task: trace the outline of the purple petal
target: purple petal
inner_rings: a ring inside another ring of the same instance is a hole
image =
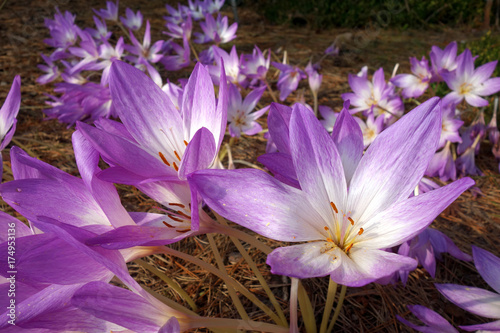
[[[424,173],[438,145],[441,129],[441,115],[439,103],[439,98],[433,98],[417,107],[381,133],[377,137],[370,145],[360,162],[352,178],[349,195],[348,211],[352,211],[354,220],[368,220],[379,212],[383,211],[394,203],[407,198],[417,185]]]
[[[477,315],[489,318],[500,318],[500,295],[487,290],[474,287],[464,286],[452,284],[435,284],[436,287],[445,297],[456,305],[467,311]]]
[[[462,326],[458,326],[462,329],[468,331],[474,331],[486,333],[491,333],[500,332],[500,320],[497,321],[481,324]]]
[[[270,153],[259,156],[257,160],[261,163],[274,174],[275,178],[286,184],[294,187],[300,189],[300,185],[297,179],[297,175],[293,166],[293,161],[290,155],[282,153]]]
[[[496,77],[487,80],[476,88],[474,89],[474,93],[481,96],[488,96],[496,93],[500,91],[500,77]]]
[[[490,78],[494,71],[497,64],[497,61],[493,61],[485,64],[475,69],[474,73],[470,79],[469,82],[474,85],[477,85],[484,82],[485,81]]]
[[[110,76],[110,89],[113,102],[117,113],[131,135],[142,145],[149,148],[153,154],[164,150],[166,138],[165,131],[172,131],[172,138],[183,138],[182,127],[182,121],[180,116],[174,105],[165,93],[146,75],[141,71],[130,65],[120,61],[114,61],[111,67]]]
[[[304,192],[306,197],[311,203],[315,210],[320,213],[326,222],[330,219],[332,213],[330,203],[331,201],[338,207],[345,207],[347,192],[347,186],[341,159],[333,141],[330,136],[312,112],[300,104],[295,104],[290,122],[290,143],[291,153],[298,179],[301,187]]]
[[[338,248],[332,249],[327,242],[313,242],[309,243],[284,247],[280,247],[271,252],[267,258],[266,263],[271,266],[271,270],[272,274],[285,275],[290,277],[303,278],[320,277],[328,275],[339,266],[340,261],[335,259],[339,252],[342,251]],[[330,250],[325,252],[325,249]]]
[[[268,124],[269,132],[278,150],[282,153],[290,154],[290,148],[289,127],[292,110],[290,107],[286,106],[276,103],[271,103],[270,111],[268,117]]]
[[[181,180],[185,180],[189,174],[197,170],[207,169],[212,163],[216,152],[216,148],[213,135],[207,128],[203,127],[198,130],[189,143],[184,153],[179,171],[179,177]]]
[[[10,90],[0,110],[0,143],[4,137],[9,129],[13,125],[14,119],[17,115],[20,107],[21,97],[20,90],[21,80],[18,74],[14,79]]]
[[[464,96],[467,103],[473,106],[478,107],[484,107],[489,105],[489,103],[486,99],[482,98],[477,95],[471,93]]]
[[[198,171],[187,177],[191,187],[195,187],[206,203],[219,214],[228,219],[267,237],[277,240],[294,242],[298,241],[315,240],[325,238],[321,233],[324,223],[305,198],[303,192],[282,183],[260,170],[242,169],[240,170],[208,170]]]
[[[500,293],[500,258],[497,257],[490,252],[480,248],[472,245],[472,249],[474,261],[476,267],[481,276],[496,292]]]
[[[363,135],[360,126],[350,114],[348,110],[349,108],[349,102],[345,102],[342,110],[335,123],[332,134],[332,139],[336,146],[342,161],[343,168],[345,173],[346,183],[349,184],[352,177],[363,154],[364,147],[363,140]]]

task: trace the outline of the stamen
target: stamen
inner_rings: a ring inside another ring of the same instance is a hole
[[[185,146],[188,146],[188,143],[185,139],[184,142]]]
[[[159,155],[165,165],[166,164],[168,166],[170,166],[170,164],[166,159],[164,155],[163,156],[162,152],[159,152]]]
[[[182,219],[175,217],[169,214],[167,214],[169,218],[177,222],[184,222]]]
[[[338,210],[336,206],[333,202],[330,202],[331,207],[332,207],[336,214],[337,212],[338,214]]]
[[[176,211],[176,213],[180,215],[189,219],[192,217],[188,215],[181,211]]]
[[[363,227],[362,229],[361,227],[358,233],[358,235],[362,235],[364,231]]]
[[[329,242],[332,242],[333,244],[333,240],[331,238],[327,238],[325,239]]]
[[[349,244],[345,251],[347,253],[349,253],[350,249],[353,247],[353,243]]]
[[[351,225],[354,225],[354,222],[352,218],[350,217],[348,217],[348,219],[351,223]]]
[[[325,231],[329,231],[329,229],[326,225],[324,228]]]
[[[175,227],[169,224],[165,221],[163,221],[163,225],[164,223],[167,227],[171,228],[175,228]]]
[[[180,208],[185,208],[185,205],[178,203],[170,203],[167,205],[182,207]]]
[[[173,166],[175,170],[175,171],[179,171],[179,169],[175,162],[173,162]]]
[[[178,160],[181,161],[181,159],[177,152],[177,151],[174,150],[174,153]]]
[[[192,229],[186,229],[182,230],[175,230],[180,233],[184,233],[189,231]]]

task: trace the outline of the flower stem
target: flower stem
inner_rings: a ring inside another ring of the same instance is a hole
[[[313,96],[313,104],[314,102],[313,106],[315,117],[318,118],[318,99],[317,92],[316,92],[312,90],[311,89]]]
[[[162,272],[155,267],[140,259],[137,259],[133,261],[158,277],[163,281],[176,292],[189,304],[193,311],[197,311],[197,307],[195,303],[191,297],[187,294],[185,290],[180,287],[176,282],[168,277]]]
[[[307,293],[301,282],[299,282],[298,297],[300,307],[302,316],[307,333],[317,333],[317,329],[314,312],[311,302]]]
[[[211,318],[201,317],[196,319],[196,321],[192,327],[193,328],[203,327],[207,327],[210,329],[222,328],[227,328],[250,331],[256,331],[278,333],[288,333],[288,328],[267,323],[259,322],[231,319]]]
[[[252,259],[241,243],[237,238],[233,236],[229,236],[231,240],[235,245],[246,261],[250,267],[266,293],[270,301],[273,305],[277,313],[281,320],[281,324],[286,327],[287,325],[287,321],[282,309],[271,290],[264,278],[262,274],[259,270],[256,264]],[[227,227],[227,223],[223,217],[218,214],[214,212],[218,222],[223,225]]]
[[[347,286],[343,285],[342,286],[339,298],[338,303],[335,310],[332,320],[330,323],[330,325],[328,327],[327,333],[331,333],[333,329],[335,323],[338,318],[343,305],[343,301],[344,301],[347,288]]]
[[[208,239],[216,260],[218,266],[221,274],[225,276],[224,280],[229,279],[226,269],[216,243],[212,234],[207,234]],[[240,300],[234,289],[228,285],[228,291],[233,302],[238,312],[243,320],[249,320],[249,317]]]
[[[298,328],[297,319],[297,303],[298,291],[299,279],[295,278],[291,278],[290,307],[290,333],[297,333],[299,332]]]
[[[265,244],[261,242],[253,236],[239,230],[226,225],[218,224],[214,226],[216,232],[226,235],[235,237],[253,246],[261,251],[266,255],[273,251],[271,248]]]
[[[263,80],[266,85],[269,92],[272,98],[275,103],[278,103],[278,101],[269,83],[266,78]]]
[[[190,40],[188,43],[194,56],[198,63],[199,62],[200,62],[198,55],[192,43],[191,42]]]
[[[333,305],[337,290],[337,283],[335,283],[330,277],[329,282],[328,290],[327,294],[327,298],[324,310],[321,324],[319,333],[325,333],[327,329],[328,322]]]

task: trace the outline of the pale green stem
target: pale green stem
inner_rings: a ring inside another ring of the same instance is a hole
[[[250,256],[241,243],[237,238],[233,236],[229,236],[231,240],[235,245],[246,261],[250,267],[266,293],[269,299],[273,305],[278,315],[282,321],[282,325],[286,327],[287,325],[287,321],[282,309],[271,290],[257,266]],[[227,227],[227,223],[224,218],[217,213],[213,212],[218,222],[223,225]]]
[[[299,279],[295,278],[291,278],[290,304],[290,333],[297,333],[299,332],[298,328],[297,315],[297,303],[298,291]]]
[[[262,302],[253,294],[247,289],[238,282],[230,278],[229,279],[224,275],[217,269],[211,265],[199,259],[192,256],[168,247],[163,247],[161,252],[168,255],[172,255],[182,259],[193,263],[199,266],[209,272],[217,276],[223,280],[226,284],[231,286],[239,292],[246,297],[269,316],[270,316],[273,321],[277,323],[280,321],[279,317],[268,307]]]
[[[275,103],[278,103],[278,101],[268,81],[267,82],[267,78],[265,78],[264,80],[264,84],[265,83],[270,94],[272,98]]]
[[[191,42],[190,40],[189,42],[188,42],[191,49],[191,52],[192,50],[194,56],[198,63],[199,62],[200,62],[198,55],[192,43]]]
[[[216,260],[218,266],[221,274],[225,276],[224,280],[228,280],[230,278],[226,271],[224,263],[212,234],[207,234],[208,239]],[[249,320],[249,317],[233,287],[228,285],[228,291],[231,298],[238,312],[243,320]]]
[[[338,318],[343,305],[343,301],[344,301],[347,288],[347,286],[343,285],[342,286],[338,302],[332,319],[329,326],[328,327],[327,333],[331,333],[336,322],[336,321]]]
[[[270,247],[263,243],[253,236],[232,227],[219,224],[215,224],[213,227],[216,232],[229,236],[235,237],[253,246],[261,251],[265,254],[268,254],[273,251]]]
[[[225,144],[224,148],[219,152],[219,160],[222,161],[224,159],[225,155],[229,152],[231,145],[233,145],[236,139],[235,137],[231,137],[228,144]]]
[[[337,290],[337,283],[335,283],[330,277],[329,282],[328,290],[327,294],[327,298],[324,310],[321,324],[320,329],[320,333],[324,333],[326,332],[328,323],[333,305]]]
[[[265,172],[267,171],[257,165],[243,160],[236,159],[232,161],[234,162],[232,163],[236,163],[248,166],[249,167],[260,170]]]
[[[311,302],[307,293],[301,282],[299,282],[299,290],[298,298],[302,316],[307,333],[317,333],[317,329],[314,312]]]
[[[134,262],[155,275],[163,281],[183,298],[190,306],[194,312],[198,310],[196,305],[192,298],[173,280],[168,277],[162,272],[155,267],[140,259],[133,260]]]
[[[318,99],[317,92],[313,91],[314,90],[311,90],[313,95],[313,101],[314,105],[313,103],[314,115],[315,113],[316,118],[318,118]]]
[[[178,303],[160,294],[159,294],[145,286],[142,286],[143,289],[152,296],[166,305],[174,309],[187,315],[197,317],[198,315],[194,312],[185,307]]]

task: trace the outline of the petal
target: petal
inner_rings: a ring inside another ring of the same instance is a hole
[[[293,166],[293,161],[290,155],[281,153],[270,153],[259,156],[257,160],[261,163],[274,174],[275,178],[286,184],[294,187],[300,189],[300,187],[295,170]]]
[[[366,221],[379,212],[383,211],[395,202],[408,198],[422,177],[438,145],[441,129],[441,113],[439,104],[439,98],[432,98],[411,111],[377,136],[367,150],[360,162],[352,178],[349,193],[347,211],[352,211],[352,219]]]
[[[242,169],[238,170],[208,170],[198,171],[187,177],[191,187],[195,187],[198,192],[206,203],[219,214],[230,220],[269,238],[282,241],[300,241],[324,239],[324,236],[320,232],[325,224],[308,202],[301,191],[280,182],[262,171],[249,169]]]
[[[417,267],[417,263],[414,259],[388,252],[381,250],[377,250],[357,249],[355,245],[347,256],[343,251],[339,251],[339,259],[341,263],[338,268],[331,273],[332,280],[339,284],[345,285],[351,287],[360,287],[379,279],[389,276],[400,270],[412,270]]]
[[[494,71],[498,61],[493,61],[485,64],[475,69],[474,73],[470,79],[469,82],[473,85],[475,86],[485,81],[490,78]]]
[[[290,154],[290,148],[289,127],[292,110],[290,107],[286,106],[276,103],[271,103],[270,111],[268,117],[268,124],[269,132],[276,146],[281,153],[285,153]]]
[[[72,305],[98,318],[113,322],[119,325],[138,332],[157,332],[160,326],[169,318],[168,313],[163,313],[158,309],[141,297],[125,289],[96,281],[85,285],[75,292],[71,300]]]
[[[455,104],[455,105],[461,102],[462,101],[464,96],[459,94],[455,91],[453,91],[449,93],[443,98],[442,103],[443,107],[453,104]]]
[[[0,110],[0,143],[13,123],[18,113],[20,106],[21,99],[20,88],[21,82],[20,77],[18,74],[14,79],[10,90]]]
[[[11,235],[13,230],[15,231],[15,237],[20,238],[26,236],[32,235],[31,229],[19,220],[8,214],[0,210],[0,243],[7,241],[8,237],[12,237],[14,235]]]
[[[445,319],[437,313],[423,306],[419,305],[408,305],[408,309],[419,319],[424,323],[428,325],[432,328],[442,330],[439,332],[454,332],[458,333],[458,331]]]
[[[499,332],[500,330],[500,320],[496,321],[487,323],[474,325],[460,326],[459,327],[464,330],[469,331],[474,331],[486,333],[490,333]]]
[[[487,80],[483,83],[474,89],[473,93],[482,96],[488,96],[497,93],[500,89],[500,77],[496,77]]]
[[[474,261],[476,267],[481,276],[496,292],[500,293],[500,258],[497,257],[490,252],[480,248],[472,245],[472,249]]]
[[[166,133],[171,133],[173,138],[182,141],[182,121],[180,116],[174,105],[165,93],[146,75],[141,71],[130,65],[120,61],[114,61],[111,67],[110,76],[110,90],[113,102],[119,117],[135,140],[143,146],[148,148],[151,154],[156,154],[160,151],[178,149],[184,147],[177,147],[176,142],[169,142]]]
[[[213,135],[207,128],[203,127],[198,130],[189,143],[183,156],[179,171],[179,177],[181,180],[185,180],[189,174],[197,170],[207,169],[212,163],[216,152],[216,148]]]
[[[475,183],[472,179],[467,177],[458,180],[448,185],[426,193],[416,196],[395,203],[391,206],[378,214],[364,224],[361,223],[356,226],[363,227],[364,231],[355,246],[372,249],[390,248],[414,237],[427,227],[438,215],[462,193]]]
[[[349,184],[352,177],[363,154],[364,147],[363,140],[363,135],[360,126],[354,118],[349,112],[349,103],[345,102],[342,110],[335,123],[332,134],[332,138],[340,155],[346,179],[346,183]]]
[[[489,105],[489,103],[486,99],[482,98],[477,95],[470,93],[464,96],[467,103],[473,106],[478,107],[484,107]]]
[[[340,261],[335,259],[340,249],[332,249],[327,242],[313,242],[309,243],[277,248],[268,255],[266,263],[271,266],[271,272],[275,274],[298,278],[303,278],[320,277],[328,275],[339,266]]]
[[[451,284],[435,284],[436,287],[445,297],[456,305],[467,311],[477,315],[489,318],[500,318],[500,295],[487,290],[478,288]]]
[[[319,212],[325,221],[331,220],[332,214],[331,201],[341,210],[345,208],[345,204],[347,191],[347,186],[341,159],[333,141],[330,136],[312,112],[300,104],[295,104],[290,122],[290,143],[291,153],[297,175],[301,188],[305,192],[305,196],[311,203],[317,212]]]

